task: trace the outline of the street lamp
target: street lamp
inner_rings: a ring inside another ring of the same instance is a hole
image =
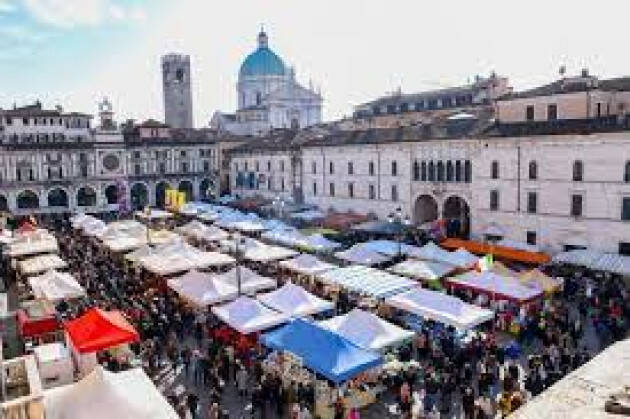
[[[237,289],[237,293],[240,298],[242,291],[241,292],[242,284],[241,286],[242,281],[241,276],[241,265],[243,253],[243,249],[238,245],[245,245],[245,239],[238,234],[234,233],[229,237],[233,240],[234,244],[234,254],[236,261],[236,269]]]
[[[285,204],[285,202],[282,197],[279,195],[274,198],[272,205],[277,208],[276,210],[276,214],[278,218],[282,219],[283,212]]]
[[[403,216],[401,207],[397,207],[394,213],[390,213],[387,218],[388,222],[396,226],[396,230],[398,234],[398,257],[402,257],[402,239],[403,239],[402,235],[404,228],[410,225],[410,221],[408,216]]]

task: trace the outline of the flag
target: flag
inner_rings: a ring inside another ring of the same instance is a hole
[[[483,257],[479,259],[477,269],[479,272],[487,271],[492,268],[493,262],[493,258],[492,254],[488,254]]]

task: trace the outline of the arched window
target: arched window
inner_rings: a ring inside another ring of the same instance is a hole
[[[444,165],[442,161],[439,161],[437,164],[437,180],[440,181],[444,181]]]
[[[496,161],[492,161],[491,166],[491,178],[494,179],[498,179],[499,177],[499,162],[495,160]]]
[[[630,161],[629,161],[625,163],[624,181],[626,182],[630,182]]]
[[[446,179],[448,182],[452,182],[454,179],[454,174],[453,165],[452,161],[448,160],[446,166]]]
[[[433,161],[429,162],[429,170],[428,177],[429,181],[435,181],[435,166]]]
[[[583,162],[579,160],[575,160],[573,164],[573,181],[582,181],[583,179],[583,170],[584,170],[583,166]]]
[[[421,166],[421,179],[422,181],[426,181],[427,179],[427,165],[425,161],[422,161]]]
[[[470,183],[472,180],[472,167],[471,162],[470,160],[466,160],[464,164],[464,180],[466,183]]]
[[[528,173],[530,181],[531,180],[536,180],[538,177],[537,169],[537,165],[536,161],[530,161],[529,164],[529,173]]]
[[[462,172],[461,161],[457,160],[455,164],[455,181],[457,182],[461,182],[462,180]]]
[[[418,161],[414,161],[413,166],[413,180],[416,181],[420,180],[420,167]]]

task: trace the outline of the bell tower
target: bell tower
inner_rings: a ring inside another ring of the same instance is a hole
[[[169,54],[162,57],[161,61],[162,67],[165,123],[173,128],[191,128],[193,127],[190,58],[188,55],[175,54]]]

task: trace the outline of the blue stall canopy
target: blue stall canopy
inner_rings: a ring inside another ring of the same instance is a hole
[[[297,319],[280,328],[262,335],[261,340],[265,346],[275,350],[290,352],[301,358],[304,365],[308,368],[322,375],[334,383],[338,384],[353,378],[362,372],[381,365],[383,361],[381,356],[377,353],[365,350],[339,335],[312,323],[299,319]]]

